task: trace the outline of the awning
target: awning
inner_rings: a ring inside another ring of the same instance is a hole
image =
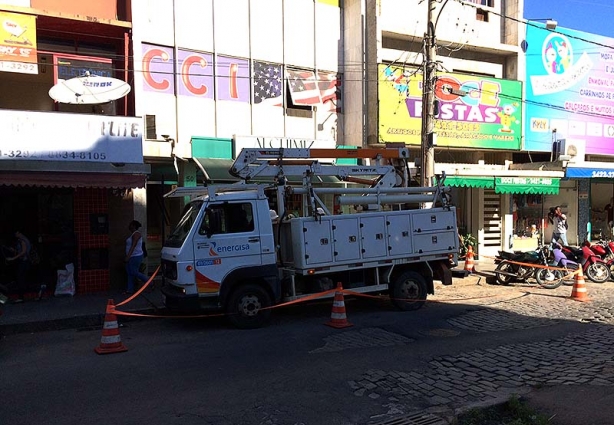
[[[230,159],[199,158],[193,158],[199,167],[199,168],[204,169],[210,181],[214,183],[229,182],[235,182],[240,179],[230,175],[229,170],[234,162],[234,160]]]
[[[560,178],[542,177],[495,177],[495,193],[504,194],[537,194],[554,195],[559,193]]]
[[[85,162],[77,161],[73,162],[53,161],[25,161],[0,161],[0,185],[11,186],[73,187],[116,188],[134,188],[145,187],[147,177],[151,167],[147,164],[118,164]]]
[[[236,182],[240,180],[240,179],[231,175],[228,170],[233,166],[235,160],[227,159],[201,158],[192,158],[196,161],[200,168],[204,170],[209,177],[209,183],[221,183]],[[333,176],[321,176],[322,183],[342,183],[342,181]],[[302,182],[300,178],[295,176],[292,176],[287,179],[291,183],[300,183]],[[256,179],[253,181],[264,181],[265,177],[261,179]],[[271,181],[270,179],[265,181]]]
[[[491,189],[495,187],[494,178],[485,176],[473,176],[451,175],[447,175],[444,184],[448,186],[458,187],[481,188],[489,188]]]

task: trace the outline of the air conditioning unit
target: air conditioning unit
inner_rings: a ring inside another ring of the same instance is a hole
[[[586,144],[585,140],[571,139],[562,139],[558,141],[560,146],[559,150],[558,161],[566,161],[574,163],[581,163],[585,161],[586,148]]]

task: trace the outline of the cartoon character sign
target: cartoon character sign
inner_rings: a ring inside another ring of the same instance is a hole
[[[516,118],[514,114],[519,106],[516,102],[511,104],[507,104],[502,106],[501,110],[497,114],[500,119],[501,127],[499,130],[500,133],[511,133],[515,132],[511,129],[511,124],[518,124],[519,122]]]
[[[573,52],[571,44],[565,35],[556,33],[552,33],[544,40],[542,51],[542,58],[545,70],[551,75],[557,75],[564,74],[571,66],[573,62]]]

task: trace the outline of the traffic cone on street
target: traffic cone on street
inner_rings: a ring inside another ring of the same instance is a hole
[[[107,354],[128,351],[121,341],[117,317],[114,313],[114,306],[113,301],[111,298],[108,302],[103,326],[102,333],[101,342],[99,346],[95,348],[95,352],[99,354]]]
[[[474,272],[475,272],[474,255],[472,245],[469,245],[465,260],[464,270],[468,273],[470,274]]]
[[[574,280],[574,284],[572,290],[571,298],[578,301],[588,301],[587,289],[584,278],[582,268],[580,267],[575,275]]]
[[[341,282],[338,282],[337,286],[337,290],[335,293],[333,305],[331,315],[331,319],[326,325],[336,328],[344,328],[353,326],[353,324],[349,323],[347,319],[344,301],[343,290]]]

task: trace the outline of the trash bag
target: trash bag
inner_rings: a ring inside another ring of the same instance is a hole
[[[60,296],[65,295],[74,296],[75,292],[74,269],[74,265],[71,263],[66,265],[66,270],[57,270],[57,282],[55,291],[54,296]]]

